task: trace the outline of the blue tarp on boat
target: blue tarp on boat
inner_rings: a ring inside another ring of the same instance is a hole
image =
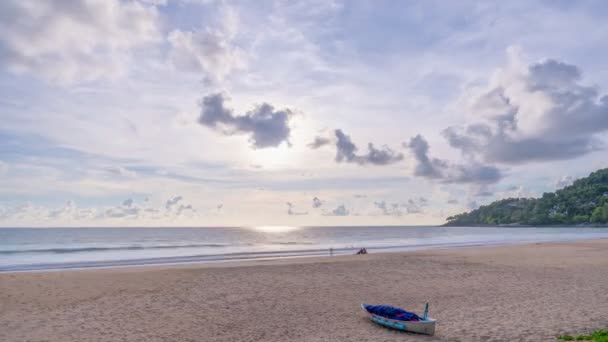
[[[414,313],[409,312],[400,308],[395,307],[388,305],[365,305],[365,309],[369,312],[374,314],[380,316],[391,319],[405,321],[419,321],[424,320]]]

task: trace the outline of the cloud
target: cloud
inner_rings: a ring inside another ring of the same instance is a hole
[[[450,199],[446,202],[449,204],[458,204],[459,202],[458,200],[454,199]]]
[[[169,33],[168,40],[171,47],[169,57],[171,62],[178,70],[190,72],[203,72],[208,80],[214,82],[221,81],[233,71],[244,67],[246,63],[245,55],[233,42],[238,30],[239,19],[235,10],[230,7],[224,6],[219,27],[215,28],[206,27],[191,31],[174,30]]]
[[[4,210],[2,214],[4,219],[9,218],[14,218],[21,219],[29,217],[33,217],[46,216],[46,212],[48,211],[43,208],[38,207],[30,203],[23,203],[13,208],[9,208]]]
[[[479,208],[480,205],[475,201],[469,201],[467,204],[468,209],[470,210],[474,210],[478,208]]]
[[[144,47],[151,43],[161,40],[157,8],[135,1],[105,0],[75,1],[51,0],[42,2],[34,0],[0,0],[0,64],[15,74],[30,73],[60,83],[69,83],[116,76],[125,72],[133,50]]]
[[[105,212],[105,216],[111,218],[127,218],[125,217],[133,218],[137,218],[138,215],[140,210],[139,208],[130,208],[114,207],[116,208],[111,208],[106,210]]]
[[[399,203],[396,203],[388,204],[384,201],[380,201],[378,202],[374,202],[374,205],[382,211],[382,215],[387,216],[402,216],[403,212],[401,211]]]
[[[178,195],[168,199],[165,203],[166,215],[170,215],[172,212],[176,216],[180,216],[186,213],[192,214],[196,212],[196,211],[191,204],[182,204],[183,196]]]
[[[414,175],[429,178],[443,178],[441,170],[447,167],[447,162],[434,158],[432,159],[428,157],[429,147],[428,142],[420,134],[410,139],[410,142],[403,145],[410,149],[414,155],[418,163],[415,168]]]
[[[168,210],[170,210],[181,201],[183,200],[183,197],[181,196],[176,196],[167,200],[165,204],[165,208]]]
[[[109,208],[104,211],[102,215],[108,218],[124,218],[137,219],[139,216],[142,209],[138,207],[133,205],[133,199],[128,199],[123,201],[121,206]]]
[[[129,178],[133,178],[137,176],[137,173],[120,166],[112,166],[110,167],[106,167],[104,170],[108,173],[112,175],[117,176]]]
[[[422,201],[414,199],[409,199],[406,203],[402,204],[408,214],[412,214],[421,213],[422,211],[422,207],[426,206],[426,201]]]
[[[350,136],[346,135],[341,129],[336,129],[334,132],[337,139],[336,144],[336,154],[335,161],[339,163],[343,162],[352,163],[356,163],[360,165],[370,164],[377,165],[387,165],[403,160],[403,154],[395,152],[391,149],[385,146],[380,149],[375,148],[372,143],[368,143],[368,152],[363,155],[359,155],[356,153],[358,149],[354,143],[351,140]]]
[[[308,212],[301,212],[295,211],[295,206],[290,202],[286,202],[286,204],[288,208],[287,212],[291,217],[291,215],[295,216],[304,215],[308,215]]]
[[[324,215],[329,216],[346,216],[350,215],[350,211],[346,208],[344,204],[341,204],[330,212],[328,213],[324,213]]]
[[[61,209],[52,210],[49,212],[48,217],[52,219],[55,218],[67,216],[72,214],[75,208],[75,203],[71,200],[66,202],[64,207],[60,208]]]
[[[569,176],[565,176],[557,180],[554,185],[556,189],[561,189],[572,184],[574,181],[574,177],[567,175]]]
[[[9,166],[8,168],[8,164],[0,160],[0,175],[2,175],[8,172]]]
[[[489,197],[494,195],[494,193],[490,190],[486,184],[482,184],[478,186],[472,186],[471,189],[473,193],[473,196],[480,197]]]
[[[231,109],[226,108],[224,103],[227,99],[224,95],[219,93],[204,96],[200,103],[201,109],[201,113],[198,121],[201,125],[221,131],[226,135],[241,134],[248,135],[253,148],[259,148],[276,147],[284,142],[289,145],[289,140],[291,132],[289,122],[294,113],[290,109],[275,110],[273,106],[264,102],[243,115],[235,115]]]
[[[183,214],[188,213],[192,214],[196,212],[192,205],[188,204],[189,205],[180,204],[175,212],[176,217],[177,216],[181,216]]]
[[[98,210],[93,208],[79,208],[73,200],[68,200],[63,207],[57,209],[49,210],[48,213],[48,219],[53,220],[75,220],[77,221],[94,219],[98,214]]]
[[[503,199],[508,198],[523,198],[538,197],[540,194],[535,191],[530,190],[521,185],[517,186],[511,186],[502,191],[498,191],[493,194],[495,200]]]
[[[157,6],[165,6],[167,5],[169,0],[138,0],[140,1],[144,3],[145,3]]]
[[[312,207],[315,208],[320,208],[323,204],[323,203],[318,197],[314,197],[312,200]]]
[[[500,170],[496,167],[483,165],[471,160],[468,165],[460,164],[454,164],[445,160],[429,157],[429,146],[427,141],[420,135],[411,138],[409,142],[403,145],[408,147],[414,156],[417,162],[414,171],[414,175],[431,179],[435,179],[447,183],[494,183],[500,180],[503,176]]]
[[[381,210],[381,216],[402,216],[406,214],[414,214],[422,212],[422,208],[428,205],[428,200],[423,197],[417,197],[419,198],[409,199],[404,203],[388,203],[384,200],[373,203],[375,207]]]
[[[407,210],[405,211],[409,214],[421,213],[422,212],[424,207],[428,206],[428,201],[426,198],[422,197],[418,197],[418,198],[409,199],[406,203],[400,205]]]
[[[312,143],[307,144],[308,147],[312,149],[317,149],[323,146],[327,145],[331,143],[331,140],[328,138],[317,136],[316,136]]]
[[[182,199],[179,195],[167,201],[169,205],[168,210],[160,210],[159,208],[149,207],[144,208],[137,206],[134,200],[130,198],[122,201],[120,205],[108,207],[94,207],[86,208],[78,207],[73,200],[66,201],[63,206],[56,208],[50,208],[42,206],[35,206],[29,203],[24,204],[9,208],[4,208],[0,207],[0,221],[6,221],[19,224],[31,222],[37,222],[37,226],[41,222],[66,225],[76,225],[80,226],[93,224],[98,225],[102,222],[115,222],[122,219],[132,221],[152,219],[153,220],[166,219],[171,220],[181,217],[192,217],[197,214],[196,209],[190,204],[181,204]]]
[[[443,135],[451,146],[461,151],[463,155],[470,156],[489,162],[512,164],[543,161],[571,159],[603,148],[596,135],[608,130],[608,96],[599,94],[597,87],[581,84],[582,73],[577,66],[551,59],[546,60],[523,67],[519,56],[511,52],[510,62],[507,67],[496,72],[488,87],[469,97],[469,113],[479,121],[469,125],[449,127],[443,131]]]

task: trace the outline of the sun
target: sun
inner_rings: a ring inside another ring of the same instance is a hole
[[[267,233],[284,233],[293,231],[301,229],[301,227],[293,226],[254,226],[250,228],[256,231]]]
[[[259,149],[251,150],[248,157],[252,167],[260,167],[266,169],[283,169],[294,165],[298,160],[296,151],[285,144],[281,144],[279,147],[273,148]]]

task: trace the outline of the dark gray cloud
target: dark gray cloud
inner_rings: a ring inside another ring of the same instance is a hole
[[[123,201],[122,205],[126,207],[131,207],[133,205],[134,201],[134,200],[130,198],[128,199],[124,201]]]
[[[420,134],[410,139],[409,143],[404,144],[413,154],[417,162],[414,171],[414,175],[431,179],[435,179],[447,183],[494,183],[498,181],[502,178],[502,174],[497,167],[483,165],[471,160],[468,165],[448,163],[448,161],[430,157],[429,154],[429,146],[427,141]]]
[[[409,143],[403,145],[409,148],[418,162],[414,170],[414,175],[429,178],[442,178],[443,176],[441,170],[447,167],[447,162],[434,158],[429,158],[428,154],[429,152],[429,146],[427,141],[420,135],[416,135],[415,137],[411,138]]]
[[[314,197],[312,200],[312,207],[315,208],[320,208],[323,204],[323,203],[318,197]]]
[[[516,139],[511,137],[508,133],[504,131],[503,125],[498,125],[498,132],[485,135],[479,135],[468,128],[456,127],[449,127],[441,132],[451,146],[460,150],[465,156],[477,156],[489,162],[497,162],[509,164],[519,164],[534,161],[547,161],[574,158],[601,148],[601,144],[594,137],[572,137],[558,136],[532,137]],[[491,125],[477,124],[476,127],[484,127],[488,132],[492,131]]]
[[[308,147],[312,149],[317,149],[323,146],[328,145],[331,143],[331,139],[319,136],[316,136],[314,140],[311,143],[307,144]]]
[[[258,105],[253,109],[242,115],[235,115],[232,109],[226,108],[225,103],[227,99],[223,93],[216,93],[205,96],[200,102],[201,112],[198,120],[200,124],[210,128],[218,130],[227,135],[243,134],[248,136],[253,148],[259,148],[276,147],[285,141],[288,145],[291,131],[289,124],[290,118],[294,115],[290,109],[276,110],[272,105],[265,103]]]
[[[461,151],[463,155],[472,156],[485,161],[512,164],[540,161],[571,159],[604,148],[595,135],[608,130],[608,96],[599,94],[597,87],[580,84],[581,72],[576,66],[550,59],[529,66],[525,72],[514,70],[505,71],[506,76],[483,93],[475,98],[471,109],[473,115],[485,119],[485,122],[458,127],[449,127],[442,132],[451,146]]]
[[[286,203],[288,210],[287,209],[287,214],[291,216],[308,215],[308,212],[299,212],[295,210],[295,206],[290,202],[286,202]]]
[[[449,204],[458,204],[459,202],[458,200],[454,199],[450,199],[446,202]]]
[[[370,164],[377,165],[387,165],[403,160],[403,154],[394,151],[388,147],[384,146],[380,149],[376,148],[372,143],[368,143],[368,152],[365,154],[357,154],[358,147],[351,141],[350,136],[346,135],[342,130],[338,129],[334,131],[337,140],[336,143],[336,154],[335,161],[338,162],[356,163],[360,165]]]

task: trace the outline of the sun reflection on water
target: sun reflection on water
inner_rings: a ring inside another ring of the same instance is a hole
[[[262,232],[267,233],[282,233],[294,231],[299,229],[302,227],[292,226],[252,226],[251,229]]]

